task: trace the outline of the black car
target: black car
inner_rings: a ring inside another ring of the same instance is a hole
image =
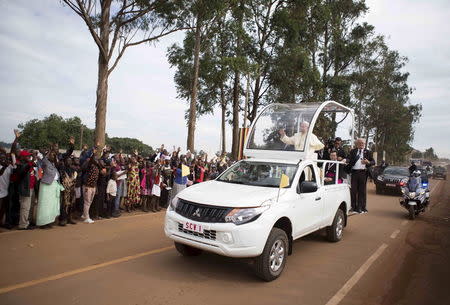
[[[441,178],[445,180],[446,180],[447,175],[446,174],[446,169],[443,167],[436,167],[433,172],[433,179],[436,179]]]
[[[401,194],[401,187],[405,186],[409,178],[409,170],[407,167],[389,166],[384,169],[384,171],[380,174],[379,174],[375,180],[376,190],[376,194],[381,194],[387,192],[395,193],[397,194]]]

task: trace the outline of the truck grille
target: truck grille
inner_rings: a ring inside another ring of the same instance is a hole
[[[179,214],[189,219],[201,222],[212,223],[225,223],[225,217],[233,208],[204,205],[188,201],[181,199],[179,201],[175,211]]]
[[[216,240],[216,230],[204,230],[203,233],[200,233],[189,230],[183,228],[183,224],[182,223],[178,223],[178,231],[187,234],[198,237],[204,238],[210,240]]]

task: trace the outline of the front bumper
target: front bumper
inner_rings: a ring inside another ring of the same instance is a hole
[[[267,228],[271,228],[270,224],[265,225],[263,216],[252,222],[238,226],[232,223],[202,223],[191,220],[182,216],[168,208],[165,218],[165,232],[166,236],[177,242],[221,255],[231,257],[255,257],[261,254],[265,245],[268,235]],[[201,224],[207,233],[203,235],[194,233],[193,231],[186,230],[181,226],[186,222]]]
[[[379,188],[384,191],[401,192],[402,185],[401,187],[400,184],[394,183],[396,184],[392,183],[378,182],[377,184],[378,188]]]

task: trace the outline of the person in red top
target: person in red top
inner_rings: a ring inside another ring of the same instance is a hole
[[[18,175],[20,208],[19,225],[19,230],[33,229],[34,227],[30,225],[30,221],[33,208],[35,199],[35,188],[37,183],[37,179],[35,169],[35,165],[32,158],[32,154],[25,150],[20,152],[19,159],[18,169],[17,171]]]
[[[198,160],[194,168],[195,174],[195,178],[194,183],[200,183],[204,181],[204,177],[205,173],[204,163],[202,160]]]

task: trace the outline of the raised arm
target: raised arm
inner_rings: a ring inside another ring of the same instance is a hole
[[[295,141],[294,137],[288,137],[286,134],[284,129],[280,129],[279,132],[280,136],[280,140],[284,143],[290,145],[295,145]]]
[[[18,131],[20,130],[14,129],[15,138],[12,144],[10,152],[16,154],[17,154],[17,152],[18,140],[21,135],[22,134]]]
[[[62,156],[63,160],[65,160],[72,155],[72,154],[74,150],[74,145],[75,141],[74,137],[71,136],[69,140],[69,147],[67,151]]]

